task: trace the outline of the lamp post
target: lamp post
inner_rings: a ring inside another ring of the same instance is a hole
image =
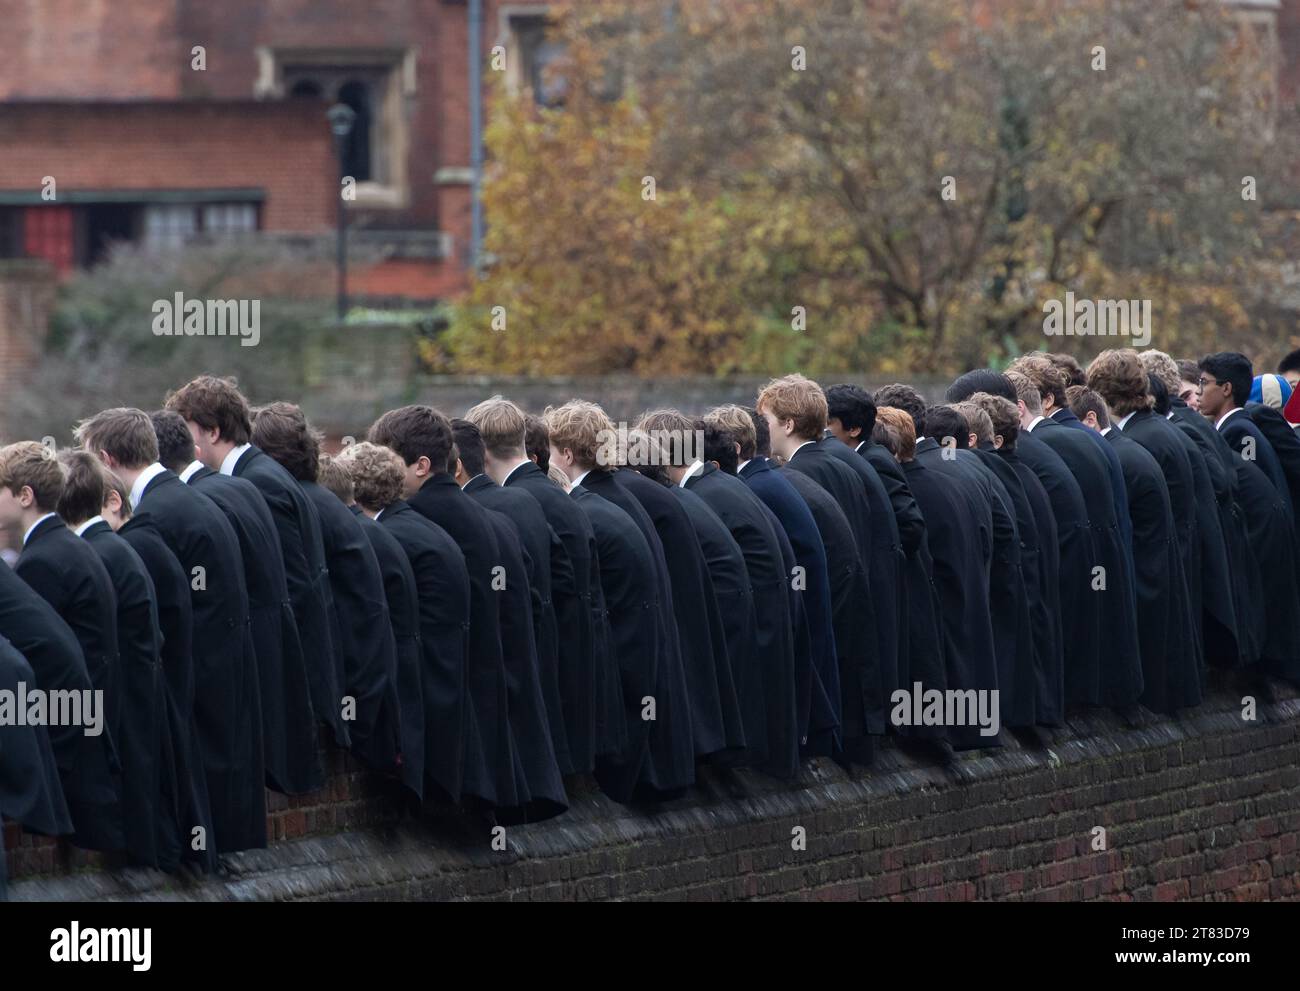
[[[329,108],[327,114],[331,131],[334,137],[339,167],[340,187],[337,192],[338,200],[337,243],[337,273],[338,277],[337,298],[337,313],[340,324],[345,320],[347,309],[347,214],[342,182],[345,177],[346,163],[346,142],[355,122],[356,112],[346,104],[338,103]]]
[[[480,264],[484,233],[484,219],[481,195],[483,168],[482,51],[482,31],[483,15],[482,0],[469,0],[468,23],[469,106],[470,110],[472,187],[471,192],[471,234],[470,259],[472,271],[478,273]]]

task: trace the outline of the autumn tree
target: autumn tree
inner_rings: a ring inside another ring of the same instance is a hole
[[[1275,120],[1269,60],[1223,5],[1167,0],[1022,0],[1013,4],[960,4],[945,0],[723,0],[705,5],[601,0],[568,17],[560,26],[570,46],[565,107],[540,111],[524,96],[500,93],[489,143],[494,165],[486,196],[493,262],[454,324],[451,349],[466,369],[663,373],[742,370],[953,370],[1002,360],[1032,346],[1092,352],[1097,341],[1043,337],[1043,303],[1065,295],[1153,300],[1155,344],[1173,350],[1210,338],[1249,337],[1251,307],[1267,294],[1262,209],[1289,196],[1290,120]],[[491,330],[494,306],[506,329]],[[610,100],[611,74],[622,87]]]

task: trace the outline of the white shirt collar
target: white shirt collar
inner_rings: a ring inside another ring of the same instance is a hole
[[[1223,424],[1228,418],[1242,409],[1242,407],[1234,407],[1216,421],[1216,430],[1221,428]]]
[[[1123,432],[1125,425],[1137,411],[1135,410],[1119,419],[1116,425],[1119,430]]]
[[[385,509],[382,509],[377,512],[373,518],[376,522],[381,517]]]
[[[129,497],[132,510],[138,509],[146,487],[154,478],[166,470],[159,462],[154,462],[141,472],[132,487]]]
[[[465,484],[461,486],[462,491],[472,482],[473,482],[475,478],[480,477],[481,473],[467,480]]]
[[[583,472],[573,480],[570,482],[570,490],[580,485],[585,478],[590,473],[590,469]]]
[[[1100,434],[1105,437],[1111,430],[1116,428],[1110,426],[1101,429]]]
[[[1034,417],[1026,429],[1031,433],[1038,423],[1039,423],[1045,419],[1041,414]]]
[[[693,463],[682,477],[678,486],[685,489],[687,481],[703,469],[703,462],[697,459]]]
[[[788,459],[786,459],[787,463],[805,446],[816,443],[816,441],[810,440],[802,443],[793,451]]]
[[[236,464],[239,459],[251,446],[248,442],[234,448],[229,452],[223,461],[220,468],[220,473],[226,475],[232,475]]]
[[[197,471],[204,467],[201,461],[194,460],[180,473],[179,477],[182,482],[188,483]]]
[[[23,546],[25,546],[34,530],[42,523],[49,518],[58,516],[55,512],[47,512],[36,520],[27,530],[24,534],[22,540]]]
[[[739,462],[737,468],[737,474],[743,471],[744,467],[753,459],[747,459]]]
[[[96,515],[82,523],[74,529],[74,533],[79,537],[84,535],[85,531],[98,522],[104,522],[104,518],[100,515]]]
[[[1165,413],[1166,419],[1171,420],[1174,418],[1174,411],[1170,410],[1166,415]]]
[[[858,443],[854,449],[855,453],[860,452],[866,445],[868,441],[864,440]]]

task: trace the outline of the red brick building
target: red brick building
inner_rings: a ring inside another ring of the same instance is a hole
[[[356,112],[356,123],[342,150],[345,172],[356,179],[356,199],[348,204],[355,239],[383,250],[387,260],[352,279],[358,296],[428,300],[445,296],[463,284],[470,230],[469,7],[466,0],[222,0],[0,0],[0,32],[5,39],[0,67],[0,258],[45,258],[63,272],[97,261],[111,241],[128,240],[167,250],[195,237],[252,231],[327,237],[334,231],[340,164],[325,112],[333,103],[346,103]],[[505,47],[508,79],[517,85],[531,81],[555,51],[544,37],[545,13],[559,5],[553,0],[484,0],[483,54]]]

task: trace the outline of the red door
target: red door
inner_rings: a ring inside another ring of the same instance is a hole
[[[25,212],[24,252],[27,257],[44,259],[50,262],[61,276],[68,274],[74,268],[74,219],[72,206],[43,205],[28,208]]]

